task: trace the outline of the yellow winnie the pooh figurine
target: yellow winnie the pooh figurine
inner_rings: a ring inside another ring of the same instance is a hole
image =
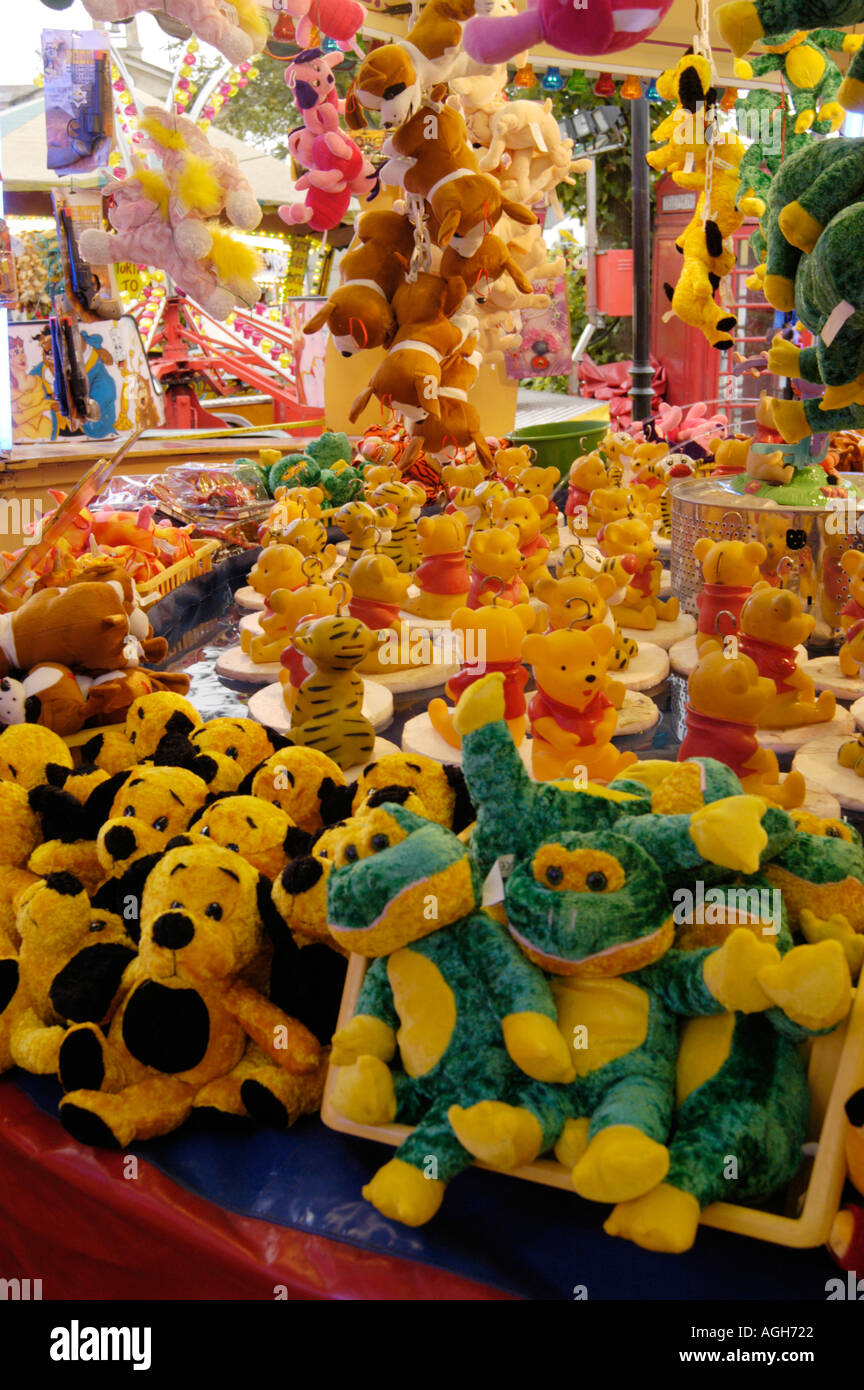
[[[816,700],[814,682],[798,667],[795,648],[808,639],[816,620],[803,611],[801,600],[793,591],[776,588],[766,581],[759,580],[742,607],[739,622],[738,650],[755,661],[759,674],[774,681],[775,693],[762,707],[757,717],[757,727],[774,729],[789,728],[833,720],[836,708],[835,695],[829,691],[823,691]]]
[[[619,752],[611,743],[619,717],[609,693],[607,673],[609,655],[614,644],[614,635],[605,625],[595,625],[584,632],[568,629],[526,636],[522,649],[523,659],[532,665],[538,690],[527,706],[532,738],[532,771],[538,782],[578,776],[586,781],[608,782],[637,760],[636,754]]]
[[[514,605],[487,605],[474,610],[464,607],[456,610],[451,619],[452,630],[464,633],[465,662],[459,673],[448,681],[445,689],[448,696],[456,702],[465,689],[485,675],[495,671],[502,673],[504,680],[505,718],[516,746],[523,742],[526,726],[526,702],[524,694],[528,673],[521,659],[522,644],[526,633],[534,627],[537,615],[529,603]],[[461,737],[453,725],[452,712],[441,698],[430,700],[428,708],[430,721],[438,734],[455,749],[461,747]]]

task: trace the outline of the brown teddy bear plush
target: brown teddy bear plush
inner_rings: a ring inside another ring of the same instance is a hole
[[[27,670],[41,662],[58,662],[76,669],[93,672],[107,672],[138,664],[137,647],[133,652],[135,638],[130,646],[130,621],[121,584],[111,582],[79,584],[67,589],[48,588],[35,593],[13,612],[0,615],[0,674],[7,675],[14,669]]]
[[[401,459],[406,468],[422,450],[426,458],[441,464],[452,458],[456,448],[464,449],[473,444],[480,463],[481,479],[492,467],[492,455],[480,428],[480,416],[475,406],[470,403],[467,394],[477,379],[480,354],[475,351],[477,340],[473,337],[459,352],[442,363],[440,383],[437,396],[439,412],[411,425],[412,440]]]
[[[67,1130],[82,1142],[115,1147],[167,1133],[183,1122],[195,1107],[235,1116],[254,1115],[269,1124],[286,1124],[319,1106],[327,1062],[315,1038],[304,1025],[281,1011],[239,977],[260,952],[263,943],[262,900],[269,897],[269,883],[232,850],[201,843],[179,845],[165,853],[148,876],[143,893],[139,955],[125,974],[107,1038],[89,1023],[69,1031],[61,1047],[60,1070],[65,1084],[77,1086],[62,1101],[59,1117]]]
[[[461,275],[477,303],[485,303],[490,286],[503,275],[508,275],[523,294],[532,294],[533,287],[511,255],[509,248],[501,238],[493,233],[484,236],[476,251],[470,256],[462,256],[452,247],[447,247],[441,258],[440,273],[445,276]]]

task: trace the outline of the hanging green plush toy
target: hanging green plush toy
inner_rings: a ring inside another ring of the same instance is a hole
[[[737,58],[742,58],[755,48],[758,54],[771,53],[775,61],[770,69],[753,67],[756,73],[777,70],[777,56],[785,57],[785,70],[789,80],[805,92],[812,92],[816,100],[825,76],[817,61],[820,56],[827,67],[828,59],[820,50],[824,48],[853,55],[848,72],[836,93],[836,100],[846,111],[864,110],[864,55],[861,51],[864,37],[832,29],[806,30],[815,23],[855,25],[864,20],[864,0],[785,0],[732,0],[716,9],[715,15],[720,34]],[[793,57],[794,50],[807,43],[816,53],[804,52],[800,59]]]
[[[845,117],[845,110],[836,98],[842,80],[840,71],[826,50],[841,51],[848,36],[837,30],[820,29],[809,32],[802,30],[784,34],[774,34],[759,41],[755,54],[749,59],[737,59],[734,66],[735,76],[744,81],[779,72],[784,81],[784,91],[788,93],[795,119],[789,124],[797,135],[810,130],[818,134],[828,134],[838,129]]]
[[[753,138],[739,167],[739,206],[746,215],[761,217],[765,214],[770,185],[782,162],[808,143],[810,136],[806,133],[796,133],[793,122],[781,95],[762,89],[748,91],[735,105],[740,130]],[[754,232],[750,239],[759,260],[764,257],[764,241],[758,246],[755,239],[759,234]]]
[[[825,386],[825,391],[801,401],[772,401],[774,424],[788,443],[798,443],[809,435],[864,425],[864,384],[858,379],[864,372],[864,328],[860,327],[864,308],[859,261],[864,222],[864,139],[838,139],[811,141],[783,161],[768,190],[767,209],[760,222],[766,250],[763,285],[766,298],[777,309],[794,312],[815,337],[813,346],[802,351],[785,339],[776,339],[768,355],[769,372]]]

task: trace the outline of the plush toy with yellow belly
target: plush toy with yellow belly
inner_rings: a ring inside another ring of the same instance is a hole
[[[458,1136],[453,1119],[466,1106],[489,1116],[485,1139],[502,1167],[515,1166],[552,1142],[561,1121],[546,1095],[555,1096],[554,1082],[571,1080],[573,1071],[555,1021],[555,1004],[543,974],[528,962],[500,924],[480,909],[481,879],[464,846],[450,831],[395,804],[384,804],[360,818],[356,836],[344,840],[327,880],[327,914],[332,936],[341,948],[372,958],[352,1020],[334,1036],[332,1062],[338,1069],[332,1097],[335,1108],[349,1119],[376,1126],[398,1121],[415,1126],[409,1137],[362,1191],[383,1215],[416,1227],[431,1218],[440,1206],[447,1183],[472,1162],[472,1154]],[[505,1113],[530,1113],[530,1124],[503,1133],[497,1146],[494,1117],[501,1102]]]
[[[591,834],[563,833],[517,865],[505,883],[505,905],[511,933],[527,956],[552,976],[560,1029],[569,1046],[576,1079],[565,1089],[569,1107],[555,1154],[570,1170],[575,1189],[586,1199],[634,1205],[670,1177],[677,1196],[665,1192],[658,1202],[680,1202],[693,1217],[684,1234],[692,1244],[701,1203],[718,1198],[723,1188],[722,1171],[716,1171],[717,1139],[731,1128],[723,1153],[733,1152],[730,1133],[753,1129],[764,1166],[757,1180],[747,1171],[746,1190],[769,1191],[797,1168],[806,1110],[798,1114],[799,1126],[783,1123],[790,1098],[780,1076],[759,1077],[759,1057],[746,1052],[763,1107],[758,1121],[734,1119],[733,1083],[729,1115],[704,1100],[674,1162],[668,1146],[673,1118],[680,1018],[698,1019],[704,1031],[711,1016],[738,1009],[749,1019],[780,1003],[795,1025],[832,1027],[845,1015],[851,998],[848,971],[838,942],[802,947],[782,958],[773,940],[738,925],[718,944],[689,951],[672,949],[675,935],[670,896],[658,862],[628,834],[604,831]],[[772,1167],[765,1138],[764,1110],[773,1097],[786,1143]],[[624,1208],[610,1219],[609,1232],[639,1237]],[[695,1092],[715,1069],[698,1056],[699,1075],[691,1068],[690,1084]],[[456,1130],[479,1159],[486,1155],[457,1122]],[[824,990],[812,977],[823,969],[830,982]],[[678,1249],[675,1221],[669,1245],[658,1248]],[[736,1067],[742,1094],[747,1090]]]

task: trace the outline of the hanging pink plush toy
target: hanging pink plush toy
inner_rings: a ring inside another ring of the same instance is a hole
[[[295,31],[298,43],[304,44],[308,42],[315,27],[325,36],[334,40],[342,52],[353,51],[362,57],[362,51],[356,42],[356,35],[366,19],[365,7],[356,0],[282,0],[281,11],[291,16],[295,22]]]
[[[270,32],[264,13],[256,0],[233,0],[230,4],[223,0],[84,0],[84,6],[93,20],[106,22],[124,22],[141,12],[156,11],[187,25],[198,38],[215,47],[233,64],[248,60],[263,49]]]
[[[515,55],[544,42],[563,52],[574,54],[597,55],[628,48],[646,39],[654,30],[671,7],[672,0],[657,0],[649,7],[635,8],[631,0],[583,0],[583,5],[574,5],[574,0],[528,0],[527,8],[519,14],[499,16],[476,16],[468,21],[463,32],[463,49],[477,62],[488,65],[506,62]]]
[[[284,79],[294,95],[294,100],[307,128],[315,134],[337,129],[339,115],[344,114],[346,103],[338,98],[333,69],[342,63],[342,52],[325,54],[320,48],[309,48],[298,53],[287,67]]]
[[[279,215],[289,225],[304,224],[316,231],[326,231],[338,226],[347,211],[352,195],[367,198],[376,186],[376,172],[352,139],[338,127],[338,117],[344,110],[344,103],[338,98],[332,69],[342,61],[342,54],[325,54],[318,48],[302,50],[288,67],[285,81],[292,88],[304,125],[289,134],[288,147],[293,159],[309,171],[296,181],[295,188],[306,191],[305,203],[280,206]]]

